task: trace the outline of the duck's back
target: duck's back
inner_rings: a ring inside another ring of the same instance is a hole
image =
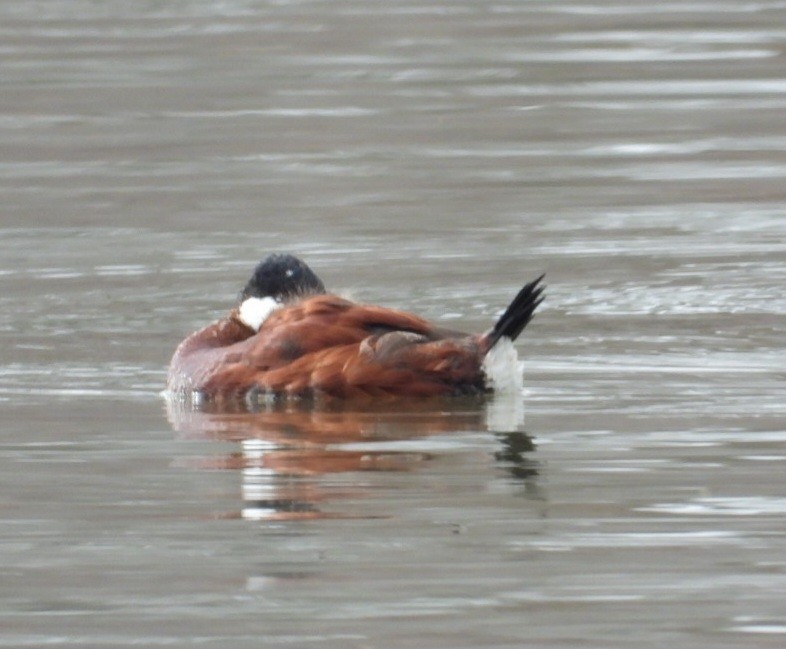
[[[240,396],[253,393],[299,396],[322,395],[343,398],[392,395],[411,396],[441,395],[483,391],[484,382],[477,336],[451,335],[436,329],[426,321],[412,314],[376,306],[359,305],[332,295],[319,295],[282,308],[271,314],[256,333],[249,330],[246,337],[222,346],[192,345],[181,359],[173,359],[173,363],[189,364],[185,374],[198,379],[189,387],[206,395]]]

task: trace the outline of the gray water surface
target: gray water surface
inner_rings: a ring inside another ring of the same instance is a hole
[[[782,2],[445,2],[116,2],[8,0],[0,5],[0,620],[0,647],[74,646],[479,648],[782,647],[786,641],[786,293],[786,61],[786,3]],[[300,253],[331,287],[358,300],[405,308],[452,327],[480,331],[489,326],[523,283],[547,271],[548,301],[517,344],[525,365],[525,392],[518,398],[428,406],[316,409],[292,407],[251,414],[183,411],[162,398],[166,364],[178,340],[229,309],[256,260],[275,249]]]

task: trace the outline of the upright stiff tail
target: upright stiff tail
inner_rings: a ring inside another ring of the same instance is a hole
[[[543,294],[545,287],[540,284],[545,275],[541,276],[524,286],[510,304],[491,330],[487,335],[487,342],[489,351],[503,336],[515,340],[530,321],[536,309],[540,305],[544,298]]]

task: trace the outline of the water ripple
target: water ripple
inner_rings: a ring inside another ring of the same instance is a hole
[[[750,497],[709,497],[697,498],[686,503],[665,503],[639,508],[639,511],[662,513],[691,516],[757,516],[780,515],[786,514],[786,498],[752,496]]]

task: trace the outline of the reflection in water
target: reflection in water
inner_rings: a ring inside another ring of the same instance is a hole
[[[533,440],[527,433],[518,431],[503,433],[498,433],[497,437],[502,444],[502,448],[494,454],[495,459],[499,462],[504,464],[512,477],[525,481],[537,475],[538,463],[527,455],[535,450],[535,445]]]
[[[355,482],[339,482],[329,478],[338,474],[375,471],[406,472],[418,469],[437,459],[440,445],[428,442],[429,438],[460,432],[495,431],[502,446],[493,456],[514,479],[527,480],[537,475],[536,463],[526,455],[534,450],[532,439],[524,432],[510,429],[521,425],[520,399],[474,399],[372,404],[320,404],[293,402],[272,404],[263,409],[251,410],[237,403],[232,411],[206,402],[198,406],[173,399],[167,399],[167,414],[172,427],[184,437],[237,443],[237,449],[225,455],[205,457],[187,462],[190,467],[203,470],[238,470],[242,477],[242,511],[229,516],[251,519],[283,520],[325,518],[345,516],[323,510],[323,503],[362,496],[363,489]],[[507,419],[500,414],[507,409]]]

